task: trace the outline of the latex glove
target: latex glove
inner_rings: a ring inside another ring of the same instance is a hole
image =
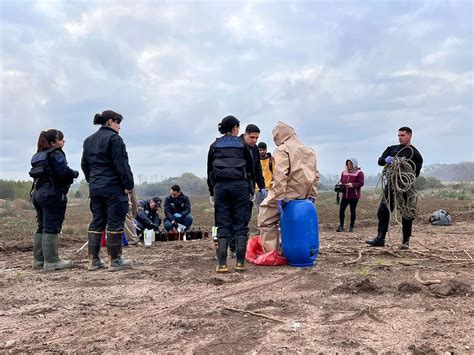
[[[173,217],[175,220],[180,219],[181,219],[182,215],[179,213],[175,213],[173,216]]]
[[[269,193],[265,190],[267,189],[261,189],[259,193],[260,193],[260,196],[262,200],[266,198],[268,194]]]
[[[215,202],[214,196],[210,196],[210,204],[214,206]]]
[[[278,213],[281,214],[283,213],[283,210],[286,205],[288,202],[287,198],[282,200],[277,200],[277,203]]]
[[[393,162],[394,158],[395,157],[388,156],[385,158],[385,162],[388,164],[391,164]]]

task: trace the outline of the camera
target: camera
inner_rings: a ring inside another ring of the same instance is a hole
[[[343,193],[345,190],[345,186],[342,184],[339,183],[335,185],[334,190],[335,192],[339,193]]]

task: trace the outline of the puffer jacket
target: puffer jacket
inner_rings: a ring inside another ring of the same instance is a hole
[[[358,160],[354,158],[350,158],[345,161],[351,161],[353,165],[353,169],[349,171],[347,168],[341,173],[340,182],[345,185],[351,183],[352,183],[352,187],[346,186],[345,190],[343,193],[342,197],[346,199],[359,199],[361,196],[361,187],[364,186],[364,174],[358,166]]]

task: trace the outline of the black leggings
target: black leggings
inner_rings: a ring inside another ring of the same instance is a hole
[[[345,211],[348,205],[350,206],[351,218],[350,226],[354,226],[354,224],[356,217],[356,207],[359,200],[360,199],[350,199],[342,198],[341,202],[340,203],[340,208],[339,215],[340,225],[342,226],[344,225]]]

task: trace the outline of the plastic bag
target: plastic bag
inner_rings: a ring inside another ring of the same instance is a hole
[[[250,239],[247,245],[246,256],[247,261],[256,265],[267,266],[276,266],[287,265],[288,263],[286,258],[278,254],[277,251],[265,252],[262,245],[260,236],[255,236]]]

